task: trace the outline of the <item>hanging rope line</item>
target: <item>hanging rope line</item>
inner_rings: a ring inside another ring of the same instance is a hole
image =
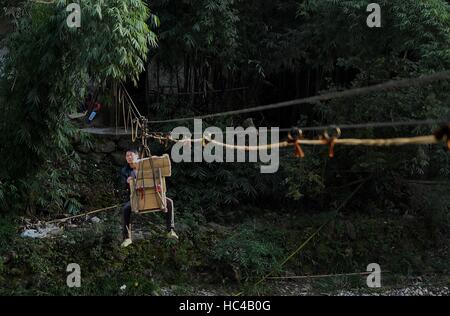
[[[349,129],[356,129],[374,127],[388,127],[420,125],[428,125],[439,124],[444,127],[437,131],[432,135],[408,137],[364,139],[356,138],[340,138],[342,132],[341,127],[331,126],[320,126],[301,128],[282,129],[278,131],[288,131],[288,139],[282,142],[252,146],[228,144],[211,138],[211,134],[207,135],[203,135],[199,138],[176,140],[169,133],[153,132],[149,132],[148,125],[151,121],[141,115],[136,105],[123,84],[121,86],[127,101],[129,117],[126,119],[130,121],[131,129],[131,136],[133,143],[140,137],[142,141],[142,147],[149,154],[147,139],[152,139],[167,146],[169,142],[176,143],[202,143],[203,147],[210,143],[228,149],[244,151],[254,151],[267,150],[279,148],[295,147],[295,157],[305,158],[305,154],[301,146],[303,145],[314,146],[329,146],[329,158],[334,158],[334,149],[336,145],[353,146],[376,146],[380,147],[414,145],[432,145],[445,140],[450,151],[450,123],[438,120],[414,120],[403,122],[379,122],[355,124],[345,124],[342,128]],[[390,82],[383,84],[370,87],[343,91],[344,95],[350,95],[364,91],[372,91],[381,89],[397,87],[406,85],[421,84],[425,82],[429,82],[449,77],[450,71],[438,74],[412,79]],[[321,130],[325,132],[316,139],[305,139],[303,135],[303,131],[319,131]],[[331,137],[327,133],[331,128],[335,130],[335,135]],[[248,133],[248,131],[241,130],[234,133]],[[139,137],[139,130],[141,130],[141,134]],[[326,97],[331,98],[330,94]]]
[[[340,129],[355,129],[378,128],[391,127],[420,126],[432,126],[430,125],[444,126],[450,124],[450,112],[449,114],[449,118],[445,120],[430,119],[422,120],[415,120],[392,122],[374,122],[354,124],[336,124],[325,126],[320,126],[298,127],[303,131],[322,131],[334,126],[339,126]],[[278,130],[281,132],[288,132],[292,129],[285,128]]]
[[[264,111],[274,109],[297,105],[314,103],[333,99],[350,97],[372,93],[407,87],[425,85],[437,81],[446,80],[450,79],[450,70],[429,75],[425,75],[415,78],[397,80],[393,80],[383,83],[371,86],[351,89],[337,92],[331,92],[320,95],[283,102],[260,106],[209,114],[199,116],[178,118],[173,119],[149,121],[150,124],[154,124],[178,122],[189,121],[195,119],[204,119],[218,117],[235,115],[247,113]]]
[[[342,130],[351,130],[371,128],[399,127],[412,126],[430,126],[434,125],[439,126],[444,126],[450,124],[450,115],[448,120],[443,120],[445,119],[439,120],[435,119],[417,120],[402,121],[392,122],[375,122],[352,124],[335,124],[329,125],[317,126],[297,127],[303,131],[322,131],[330,128],[334,126],[338,126]],[[236,135],[247,134],[251,134],[259,131],[246,130],[228,131],[224,130],[223,133],[226,134],[232,134]],[[280,132],[290,132],[293,128],[281,128],[277,130]],[[168,134],[172,133],[168,131],[164,131],[162,132],[153,132],[161,135]],[[203,136],[203,132],[201,133],[191,133],[192,136]]]
[[[313,238],[319,234],[321,230],[336,218],[341,210],[345,207],[350,200],[362,187],[366,183],[364,181],[349,195],[339,207],[335,210],[330,218],[326,221],[312,234],[294,251],[281,262],[279,266],[280,268],[284,266],[287,262],[301,251]],[[274,274],[275,270],[273,270],[267,274],[254,284],[254,288],[260,284],[266,280]],[[244,293],[242,291],[234,295],[236,296],[240,296]]]
[[[297,276],[281,277],[269,277],[266,279],[275,280],[279,280],[296,279],[294,280],[303,279],[326,278],[334,277],[349,276],[358,276],[369,275],[373,273],[374,272],[358,272],[354,273],[348,273],[334,274],[314,275]],[[390,271],[380,271],[380,273],[390,273]]]
[[[360,145],[367,146],[394,146],[409,145],[413,144],[420,145],[436,144],[440,141],[433,135],[424,136],[400,138],[382,139],[335,139],[333,143],[337,144],[351,146],[356,146]],[[241,146],[223,143],[205,137],[206,141],[225,148],[246,151],[254,151],[295,146],[296,144],[305,145],[329,145],[329,141],[325,139],[311,140],[297,140],[293,142],[286,141],[267,145],[249,146]]]
[[[134,113],[136,117],[142,117],[142,116],[137,107],[123,83],[121,83],[121,86],[123,90],[124,91],[129,103],[130,107]]]
[[[84,213],[78,215],[66,217],[61,219],[51,220],[52,221],[43,222],[46,224],[52,224],[57,223],[64,222],[68,220],[74,219],[85,216],[94,214],[111,210],[114,210],[121,206],[121,204],[117,204],[117,205],[112,206],[95,210]]]
[[[334,157],[334,148],[336,145],[355,146],[375,146],[382,147],[412,145],[430,145],[437,144],[441,142],[446,142],[450,151],[450,124],[438,130],[432,135],[409,137],[371,139],[344,138],[340,139],[341,133],[340,128],[336,127],[336,135],[330,137],[327,130],[317,139],[303,139],[303,134],[301,130],[297,129],[297,134],[294,133],[295,129],[289,132],[288,140],[281,142],[263,145],[259,145],[253,146],[228,144],[212,139],[211,134],[205,135],[201,138],[176,140],[170,135],[163,136],[157,133],[149,133],[148,137],[158,141],[162,144],[170,141],[176,143],[187,143],[189,144],[202,142],[203,147],[210,143],[227,149],[245,151],[252,151],[269,150],[279,148],[295,147],[296,156],[303,158],[305,155],[300,145],[319,146],[329,146],[330,152],[330,157]]]

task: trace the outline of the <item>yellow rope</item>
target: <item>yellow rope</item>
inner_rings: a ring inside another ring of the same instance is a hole
[[[349,273],[333,274],[313,275],[298,276],[280,277],[269,277],[266,279],[277,280],[296,279],[304,279],[323,278],[332,277],[349,276],[353,276],[368,275],[374,272],[356,272],[354,273]],[[382,273],[388,273],[391,271],[379,271]]]
[[[440,141],[433,135],[426,136],[410,137],[402,138],[380,139],[336,139],[335,144],[354,146],[360,145],[367,146],[393,146],[410,145],[414,144],[415,145],[419,145],[436,144]]]
[[[91,211],[81,214],[64,218],[45,222],[45,224],[49,224],[67,221],[68,220],[77,218],[98,213],[105,211],[112,210],[110,209],[115,209],[120,206],[122,205],[120,204],[118,204],[116,205]]]
[[[350,146],[390,146],[413,145],[421,145],[436,144],[440,142],[434,135],[426,135],[428,136],[407,137],[399,138],[377,139],[335,139],[334,142],[336,144]],[[171,138],[165,138],[175,142],[188,142],[192,143],[205,141],[226,148],[245,151],[250,151],[267,150],[277,148],[283,148],[295,146],[296,143],[300,145],[329,145],[328,141],[324,139],[311,140],[303,139],[292,142],[285,141],[271,144],[253,146],[228,144],[214,140],[208,137],[204,137],[204,138],[178,140]],[[155,139],[161,139],[162,137],[152,137]]]
[[[344,201],[334,212],[333,216],[324,223],[305,241],[293,252],[281,262],[280,267],[284,266],[288,261],[302,250],[316,235],[318,235],[321,230],[334,219],[336,218],[340,211],[357,192],[361,189],[365,182],[365,181],[359,185]],[[253,285],[256,287],[270,277],[275,271],[273,269],[272,271],[263,277],[257,282]],[[238,293],[234,295],[236,296],[241,296],[243,293],[243,291],[242,291]]]

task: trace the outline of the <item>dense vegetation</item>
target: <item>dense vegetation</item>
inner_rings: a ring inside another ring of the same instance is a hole
[[[380,260],[392,270],[404,274],[421,270],[448,270],[449,193],[450,155],[440,146],[409,146],[398,148],[337,147],[335,159],[328,159],[326,148],[307,148],[304,160],[294,158],[292,151],[283,151],[279,173],[263,176],[256,164],[187,164],[174,166],[174,174],[169,183],[181,228],[182,240],[177,247],[154,236],[128,252],[117,251],[119,216],[109,218],[102,227],[72,234],[65,240],[27,243],[17,238],[17,215],[43,216],[77,212],[116,203],[117,195],[89,196],[85,186],[110,186],[114,168],[105,166],[102,176],[93,179],[85,169],[93,164],[78,154],[73,145],[75,139],[88,145],[96,141],[77,131],[66,115],[74,111],[85,96],[89,78],[101,87],[103,98],[112,105],[113,91],[120,81],[127,82],[141,112],[153,118],[170,118],[221,111],[315,95],[323,91],[363,86],[450,69],[450,5],[444,0],[418,1],[382,0],[382,28],[369,28],[366,24],[368,1],[248,0],[148,1],[148,5],[140,0],[82,0],[82,28],[72,29],[65,27],[67,1],[57,0],[53,5],[26,1],[0,1],[5,16],[14,26],[1,42],[9,50],[0,80],[0,207],[3,218],[0,224],[0,255],[0,281],[13,280],[9,288],[22,287],[25,294],[65,273],[57,264],[88,248],[82,260],[87,266],[99,258],[98,270],[115,277],[114,282],[97,286],[99,293],[112,294],[123,281],[134,279],[144,285],[135,293],[150,292],[165,284],[183,284],[194,275],[197,282],[205,272],[214,284],[226,280],[249,281],[272,270],[303,274],[363,270],[370,260]],[[239,126],[250,117],[257,126],[300,126],[442,118],[449,116],[450,81],[398,90],[203,122],[215,126]],[[341,213],[323,233],[322,237],[284,267],[278,266],[283,258],[331,216],[330,212],[340,205],[357,186],[350,183],[365,183]],[[345,137],[388,137],[427,134],[439,126],[344,130]],[[92,271],[88,281],[98,285],[103,275]],[[157,130],[170,130],[176,124],[161,124],[150,127]],[[23,271],[11,271],[7,268],[15,263],[28,267]],[[176,268],[165,270],[154,262],[170,262]],[[53,293],[65,292],[64,284],[57,283]],[[153,143],[154,152],[162,153],[166,149]],[[20,280],[34,274],[25,286]],[[42,257],[39,249],[52,249]],[[219,227],[208,226],[210,222],[220,223]]]

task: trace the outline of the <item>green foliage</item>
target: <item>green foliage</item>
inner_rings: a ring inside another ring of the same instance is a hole
[[[313,199],[318,197],[325,192],[325,180],[322,176],[322,170],[324,170],[324,160],[317,157],[319,153],[315,151],[308,151],[305,159],[300,160],[296,158],[291,158],[285,157],[281,162],[281,171],[285,177],[283,184],[287,191],[285,196],[295,201],[298,201],[305,197]]]
[[[179,62],[183,53],[192,58],[194,63],[202,63],[220,66],[225,62],[225,65],[231,61],[235,49],[238,44],[237,29],[237,25],[239,18],[234,7],[234,0],[219,1],[215,0],[196,0],[194,1],[183,1],[181,4],[177,1],[164,1],[159,4],[150,4],[161,18],[161,29],[159,33],[160,42],[160,52],[157,53],[156,58],[162,61],[164,65],[170,68],[174,66],[173,63]]]
[[[77,162],[70,141],[75,134],[75,127],[71,125],[66,115],[76,109],[80,101],[84,99],[87,84],[90,77],[99,87],[108,88],[114,82],[130,79],[135,82],[143,69],[150,46],[156,46],[156,39],[146,23],[149,13],[148,9],[142,1],[132,0],[123,1],[119,0],[105,2],[96,0],[82,1],[82,27],[70,29],[66,24],[66,1],[57,0],[54,4],[42,4],[33,2],[23,3],[22,8],[24,13],[18,21],[15,30],[5,39],[5,45],[9,50],[5,64],[5,71],[1,79],[0,89],[2,118],[0,141],[5,145],[0,148],[2,182],[16,186],[21,194],[21,200],[31,211],[48,203],[58,209],[75,210],[79,205],[70,195],[74,194],[71,188],[60,185],[61,179],[68,174],[58,174],[53,165],[62,162],[71,169]]]
[[[225,239],[218,242],[213,251],[213,257],[220,266],[229,267],[234,271],[234,278],[247,280],[251,278],[257,277],[272,271],[279,271],[280,267],[279,263],[284,249],[280,247],[280,242],[281,236],[266,226],[256,225],[249,223],[240,226],[232,235]]]
[[[111,89],[119,80],[137,82],[143,69],[158,69],[157,77],[172,77],[178,92],[205,92],[200,94],[157,98],[149,107],[155,117],[187,116],[268,103],[316,94],[323,90],[365,86],[399,78],[412,77],[450,68],[450,16],[448,2],[441,0],[418,1],[382,0],[382,29],[368,28],[366,24],[368,0],[335,1],[271,0],[226,1],[208,0],[148,2],[156,16],[140,0],[81,0],[82,26],[79,30],[66,28],[66,1],[58,0],[53,4],[19,1],[0,1],[14,28],[2,44],[10,48],[0,85],[0,206],[2,210],[42,210],[74,213],[81,208],[106,206],[117,203],[111,179],[114,167],[105,162],[100,166],[73,153],[72,142],[90,147],[92,140],[77,133],[66,117],[85,96],[87,83],[90,79],[99,85],[106,100],[112,100]],[[65,232],[66,236],[52,240],[27,240],[19,238],[16,219],[0,217],[0,270],[1,294],[133,295],[150,294],[169,284],[176,284],[175,293],[188,292],[184,284],[214,280],[252,281],[271,271],[300,274],[344,273],[364,270],[368,262],[378,262],[388,270],[405,273],[432,268],[448,269],[448,254],[435,250],[448,244],[448,188],[412,184],[411,179],[447,181],[450,174],[450,156],[438,146],[408,146],[397,148],[335,147],[336,157],[331,161],[327,156],[327,148],[305,147],[306,159],[293,158],[291,150],[282,153],[280,171],[273,175],[261,175],[258,164],[177,164],[168,183],[170,196],[174,198],[181,241],[178,245],[155,234],[127,249],[120,249],[118,214],[113,221]],[[253,118],[257,126],[320,125],[404,120],[443,117],[449,109],[449,82],[403,89],[255,114]],[[281,269],[280,262],[314,232],[328,217],[323,211],[333,209],[354,189],[353,182],[363,179],[368,181],[337,218]],[[382,138],[432,133],[432,128],[407,127],[391,129],[344,130],[343,137]],[[67,262],[79,262],[83,268],[83,288],[69,290],[65,283],[65,267]],[[241,125],[245,116],[207,122],[220,127]],[[212,95],[211,90],[248,86],[245,92]],[[151,218],[153,224],[163,225],[164,219],[160,216]],[[343,280],[337,285],[356,284],[353,280]],[[159,48],[151,28],[157,28]],[[174,126],[170,125],[153,127],[163,131]],[[229,227],[207,223],[213,220]],[[154,55],[149,64],[146,59],[149,54]],[[118,290],[125,283],[127,291]]]
[[[219,221],[225,217],[227,217],[234,221],[239,215],[245,213],[243,206],[250,204],[259,204],[263,198],[272,199],[271,203],[275,205],[283,196],[273,196],[273,193],[277,190],[276,185],[278,179],[277,175],[260,174],[260,168],[259,164],[239,163],[209,164],[203,163],[183,163],[177,165],[169,182],[170,191],[177,203],[183,206],[180,211],[188,213],[194,212],[204,215],[209,219],[213,219]],[[189,186],[181,185],[184,183],[189,183]]]

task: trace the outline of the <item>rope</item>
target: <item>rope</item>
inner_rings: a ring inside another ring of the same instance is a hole
[[[149,94],[154,94],[166,96],[182,96],[187,95],[185,96],[198,95],[202,95],[218,93],[224,93],[236,91],[248,90],[248,87],[238,87],[240,88],[235,88],[220,90],[210,90],[202,91],[186,92],[170,93],[166,93],[153,90],[149,92],[151,93]]]
[[[269,277],[266,279],[276,280],[295,279],[302,279],[321,278],[336,277],[345,276],[368,275],[374,272],[355,272],[357,273],[353,273],[333,274],[316,275],[304,276],[300,276],[280,277]],[[390,273],[390,271],[380,271],[380,273]]]
[[[167,210],[166,200],[163,196],[162,187],[162,183],[160,183],[161,188],[161,192],[159,192],[157,182],[155,168],[151,152],[146,139],[151,138],[148,129],[148,122],[146,118],[142,116],[136,123],[141,127],[142,132],[141,136],[142,148],[140,157],[141,159],[140,166],[139,170],[141,171],[142,181],[142,186],[143,186],[142,190],[145,190],[144,173],[143,163],[144,153],[147,154],[152,172],[152,176],[153,182],[155,189],[156,194],[160,201],[163,210]],[[135,180],[135,191],[137,188],[137,183]],[[144,198],[145,200],[145,193]],[[137,134],[137,128],[136,131]]]
[[[431,125],[444,126],[450,124],[450,119],[446,121],[442,120],[426,119],[428,120],[416,120],[393,122],[377,122],[354,124],[345,124],[341,125],[339,124],[319,126],[284,128],[277,130],[280,132],[291,132],[294,128],[302,131],[322,131],[337,126],[341,129],[354,129],[373,128],[390,127],[413,126],[420,126]],[[176,141],[170,138],[170,136],[162,136],[164,135],[168,135],[172,132],[152,132],[151,138],[161,141],[164,140]],[[244,130],[240,131],[223,131],[224,134],[230,134],[237,135],[244,134],[246,135],[258,133],[258,131],[249,131]],[[198,136],[202,137],[204,133],[200,132],[201,133],[191,133],[192,136]]]
[[[361,189],[365,182],[363,182],[349,195],[339,207],[335,210],[333,215],[326,221],[306,240],[293,252],[288,256],[281,262],[280,267],[283,267],[288,261],[302,250],[316,235],[318,235],[321,230],[333,220],[336,218],[340,211],[357,192]],[[254,288],[260,284],[270,277],[276,270],[273,270],[270,272],[254,284]],[[240,296],[243,294],[243,290],[235,295],[236,296]]]
[[[403,121],[393,122],[374,122],[354,124],[336,124],[319,126],[315,126],[299,127],[300,130],[305,131],[322,131],[334,126],[339,126],[340,129],[357,129],[372,128],[391,127],[414,126],[420,126],[435,125],[442,126],[450,124],[450,118],[447,120],[434,120],[436,119],[418,120]],[[245,130],[241,131],[223,131],[224,134],[232,134],[236,135],[258,133],[257,131],[248,131]],[[281,128],[277,131],[282,132],[288,132],[292,131],[292,128]],[[203,133],[191,133],[191,135],[196,136],[203,136]],[[172,132],[153,132],[160,134],[169,134]]]
[[[409,137],[384,139],[340,139],[338,138],[333,140],[334,144],[350,146],[391,146],[414,145],[427,145],[440,143],[440,140],[434,135],[429,135],[425,136]],[[192,139],[176,140],[167,137],[165,138],[175,142],[181,142],[179,143],[188,142],[192,143],[195,142],[201,142],[204,140],[209,143],[215,144],[215,145],[234,150],[249,151],[270,150],[270,149],[291,147],[297,145],[329,145],[331,141],[324,139],[310,140],[304,139],[300,139],[293,142],[287,141],[272,144],[252,146],[228,144],[211,139],[210,136],[206,136],[201,139]],[[162,137],[149,136],[159,139]]]
[[[442,126],[450,124],[450,117],[446,120],[437,120],[433,119],[421,120],[415,120],[395,122],[375,122],[355,124],[333,124],[335,126],[338,125],[340,129],[357,129],[372,128],[391,127],[414,126],[418,126],[435,125]],[[301,127],[299,128],[303,131],[322,131],[334,126],[332,125],[326,126]],[[279,132],[288,132],[292,129],[280,129]]]
[[[128,98],[128,100],[130,103],[132,108],[134,108],[134,110],[137,114],[138,117],[142,117],[142,116],[138,109],[133,100],[129,94],[127,90],[123,84],[122,82],[121,85],[125,93]]]
[[[195,119],[204,119],[224,116],[228,116],[262,111],[303,104],[307,104],[330,100],[330,99],[345,98],[377,92],[412,86],[419,86],[442,80],[446,80],[450,79],[450,71],[444,71],[434,74],[421,76],[417,78],[413,78],[398,80],[392,80],[384,83],[366,87],[357,88],[336,92],[331,92],[321,95],[272,104],[242,109],[203,115],[201,116],[188,117],[164,120],[149,121],[148,123],[155,124],[188,121]]]
[[[81,214],[64,218],[50,221],[44,222],[46,224],[50,224],[62,222],[72,219],[73,219],[85,216],[102,212],[114,209],[121,206],[121,204],[118,204],[116,205],[91,211]]]
[[[117,85],[114,85],[114,89],[116,94],[115,97],[115,127],[116,137],[118,134],[118,127],[119,115],[119,111],[120,97],[121,99],[120,93],[120,89],[117,88]]]
[[[128,122],[128,118],[126,114],[125,104],[124,95],[121,95],[121,102],[123,113],[123,117],[125,132],[128,132],[127,124]]]

